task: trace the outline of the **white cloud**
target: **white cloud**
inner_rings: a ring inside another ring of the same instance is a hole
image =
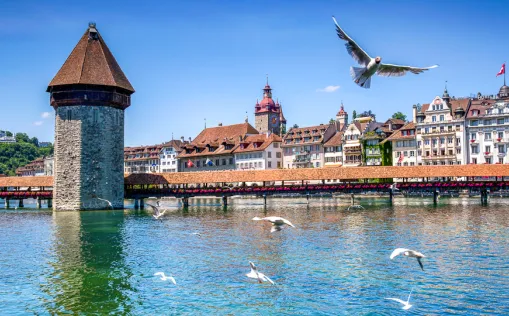
[[[315,91],[320,92],[326,92],[328,93],[333,92],[339,89],[341,87],[338,85],[336,86],[328,86],[322,89],[318,89]]]
[[[47,119],[50,115],[50,113],[48,112],[43,112],[42,114],[41,112],[41,117],[45,119],[46,117]]]
[[[43,123],[43,121],[36,121],[32,124],[36,126],[41,126]]]

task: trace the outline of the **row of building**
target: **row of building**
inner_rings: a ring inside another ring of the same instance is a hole
[[[384,122],[376,122],[373,117],[358,117],[350,121],[342,104],[333,122],[307,127],[293,127],[286,131],[286,123],[281,104],[272,98],[272,90],[268,83],[263,90],[263,99],[255,104],[255,127],[251,125],[246,117],[244,123],[204,128],[195,138],[173,140],[157,145],[124,148],[124,173],[186,172],[224,170],[258,170],[282,168],[319,168],[326,167],[444,165],[509,163],[507,152],[509,145],[509,87],[503,85],[497,95],[462,98],[450,97],[446,87],[443,94],[432,99],[430,103],[413,106],[412,119],[408,122],[398,119],[390,119]],[[17,175],[52,175],[52,157],[40,158],[28,165],[18,169]]]

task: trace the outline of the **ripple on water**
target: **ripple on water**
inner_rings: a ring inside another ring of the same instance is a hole
[[[505,200],[499,198],[492,207],[479,207],[476,200],[444,199],[437,208],[420,199],[397,199],[392,207],[380,201],[360,199],[367,206],[365,210],[347,211],[343,200],[319,198],[307,205],[304,199],[271,199],[265,213],[259,200],[234,199],[225,213],[214,199],[201,199],[186,212],[174,208],[157,222],[149,213],[130,210],[123,212],[77,212],[0,211],[0,310],[6,314],[79,314],[100,313],[145,315],[150,314],[256,314],[348,315],[465,314],[509,314],[509,273],[508,255],[509,219]],[[279,215],[290,219],[297,227],[270,234],[270,224],[252,221],[253,216]],[[396,247],[409,247],[423,252],[427,257],[423,260],[425,271],[421,271],[415,259],[400,256],[390,261],[389,254]],[[248,261],[254,261],[260,270],[276,282],[275,286],[253,282],[244,275],[250,271]],[[395,297],[405,300],[412,288],[411,309],[403,312],[399,303],[384,298]],[[153,275],[160,270],[175,277],[177,285],[162,281]],[[198,231],[202,237],[190,234]]]

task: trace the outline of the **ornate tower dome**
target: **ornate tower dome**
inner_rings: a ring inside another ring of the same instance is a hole
[[[97,30],[95,23],[91,23],[61,68],[46,89],[50,94],[50,102],[55,110],[56,117],[55,121],[54,170],[54,210],[65,210],[103,209],[110,207],[103,199],[109,200],[114,208],[123,208],[124,180],[123,150],[124,146],[124,110],[131,105],[130,95],[135,91]]]
[[[258,131],[263,133],[269,131],[278,135],[281,133],[281,129],[282,119],[283,119],[281,106],[278,102],[274,102],[272,95],[272,89],[269,84],[267,77],[267,82],[263,90],[263,99],[255,104],[255,126]]]
[[[509,86],[508,86],[504,84],[500,89],[499,92],[498,97],[501,98],[508,98],[509,96]]]

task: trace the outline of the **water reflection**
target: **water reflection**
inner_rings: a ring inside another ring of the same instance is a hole
[[[123,236],[124,215],[122,211],[113,212],[53,212],[54,230],[54,259],[48,263],[52,268],[52,272],[47,277],[47,282],[42,285],[43,289],[52,299],[46,302],[46,308],[49,313],[64,313],[81,314],[98,313],[106,311],[121,311],[129,314],[132,308],[131,294],[135,291],[128,280],[132,275],[124,263]]]

